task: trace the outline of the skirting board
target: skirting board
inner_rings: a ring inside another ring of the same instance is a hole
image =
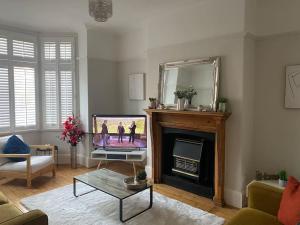
[[[224,191],[225,203],[228,205],[233,206],[238,208],[242,208],[243,206],[243,196],[242,192],[241,192],[234,190],[225,188]]]
[[[68,153],[64,154],[59,154],[58,157],[58,165],[61,165],[70,164],[70,154],[66,154]],[[78,154],[78,156],[77,160],[78,164],[86,166],[86,157],[83,155]]]

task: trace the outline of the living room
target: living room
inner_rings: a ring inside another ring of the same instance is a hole
[[[300,100],[297,100],[297,78],[299,67],[300,21],[298,0],[114,0],[26,0],[0,0],[0,132],[1,151],[9,147],[8,138],[33,148],[30,153],[46,157],[42,163],[22,151],[23,161],[17,162],[0,153],[0,198],[0,224],[121,224],[129,218],[127,224],[231,224],[251,225],[274,224],[294,225],[299,223],[300,200],[300,188],[296,179],[300,179],[298,129]],[[166,84],[167,77],[175,71],[191,66],[205,66],[209,67],[213,78],[209,105],[195,102],[204,98],[197,87],[205,81],[191,82],[190,87],[197,90],[188,101],[182,102],[180,94],[186,94],[189,89],[182,93],[179,87],[169,91],[172,84]],[[175,166],[178,155],[174,154],[177,145],[201,146],[202,160],[198,169],[205,165],[209,168],[207,173],[199,172],[198,183],[186,169],[180,172]],[[110,177],[122,177],[121,189],[134,195],[124,201],[124,214],[122,199],[109,185],[115,184],[88,177],[103,172],[106,180]],[[124,176],[136,179],[138,174],[147,176],[146,186],[137,191],[127,190]],[[116,141],[119,147],[123,142],[117,136],[124,135],[124,144],[131,136],[135,141],[146,140],[146,144],[133,149],[133,144],[117,151],[109,146]],[[75,118],[69,122],[78,124],[78,134],[74,146],[65,129],[71,129],[67,122],[70,116]],[[22,218],[35,209],[42,222]],[[74,188],[81,192],[89,192],[91,187],[99,191],[78,197]],[[21,212],[2,211],[8,204]],[[201,176],[209,185],[198,185]],[[29,166],[30,159],[32,164],[37,163],[39,169]],[[190,138],[198,143],[181,142]],[[297,211],[287,213],[286,208],[292,208]],[[22,164],[24,171],[15,171]],[[183,184],[183,179],[191,182]]]

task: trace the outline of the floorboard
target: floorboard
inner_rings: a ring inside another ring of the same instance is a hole
[[[59,166],[57,170],[56,178],[53,179],[50,175],[46,176],[39,177],[33,180],[32,185],[30,189],[26,187],[26,181],[21,179],[9,180],[0,180],[0,189],[9,199],[11,201],[18,206],[21,210],[26,211],[26,209],[19,203],[21,199],[29,196],[44,192],[67,185],[72,183],[73,176],[85,173],[91,171],[95,170],[95,168],[90,169],[83,167],[76,169],[72,169],[68,166]],[[158,192],[169,197],[183,202],[197,208],[210,212],[227,220],[231,218],[235,215],[238,210],[233,207],[227,206],[223,208],[214,206],[213,202],[209,199],[163,184],[154,184],[154,191]],[[126,163],[118,162],[112,162],[101,166],[127,175],[133,175],[133,170],[131,165]]]

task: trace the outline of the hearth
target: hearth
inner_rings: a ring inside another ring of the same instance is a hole
[[[212,198],[214,195],[213,180],[214,182],[214,140],[215,138],[213,133],[199,132],[173,128],[164,128],[162,136],[162,146],[163,150],[162,165],[162,182],[202,196]]]

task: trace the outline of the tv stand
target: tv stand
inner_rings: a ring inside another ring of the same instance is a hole
[[[91,154],[91,159],[99,161],[97,169],[99,169],[101,165],[102,161],[124,161],[133,162],[133,164],[136,162],[143,162],[146,158],[146,148],[145,150],[139,149],[131,151],[119,151],[116,149],[111,150],[105,149],[97,149],[99,150],[92,151]]]

